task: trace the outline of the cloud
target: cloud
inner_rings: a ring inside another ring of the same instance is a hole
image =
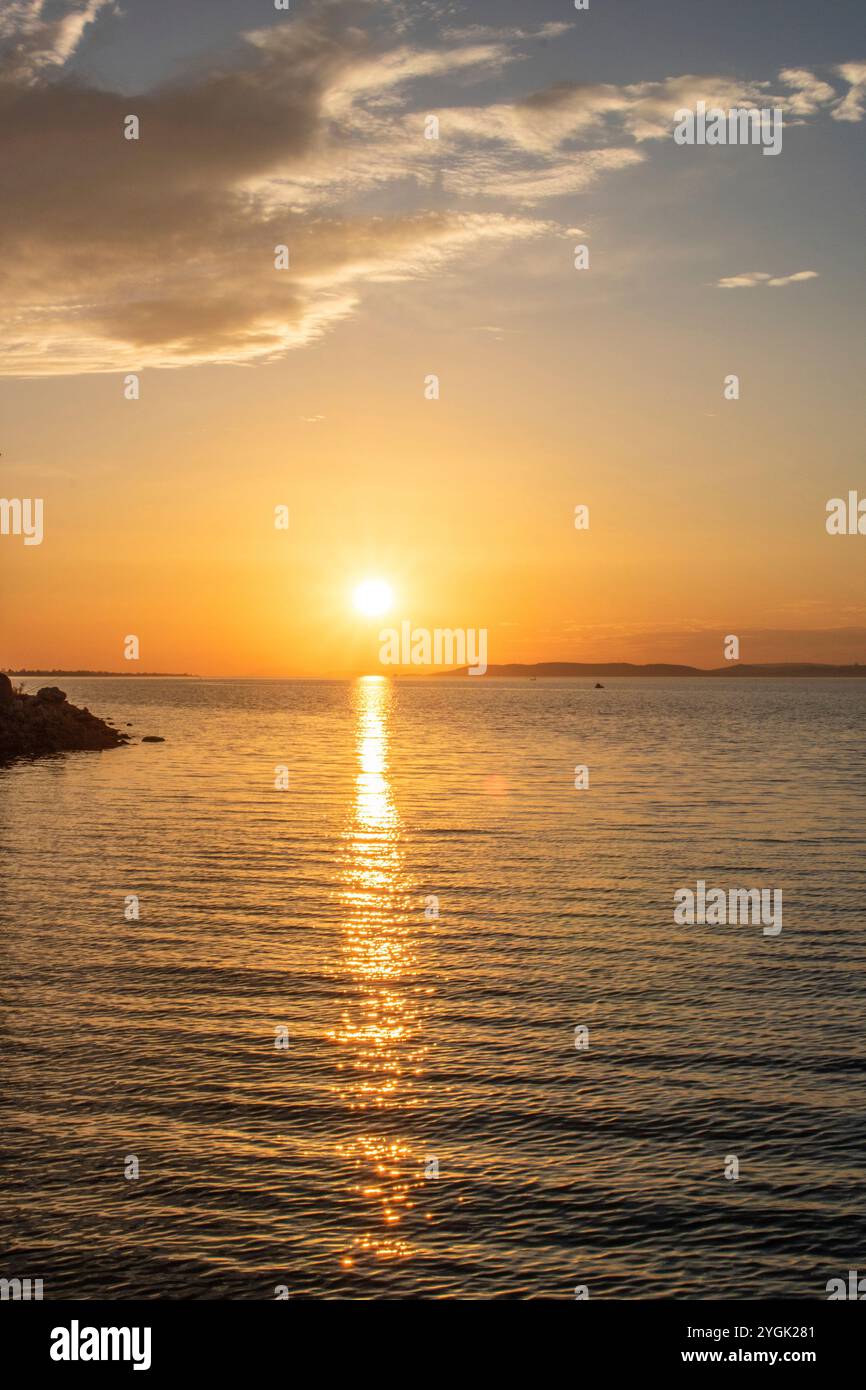
[[[598,137],[615,130],[618,141],[625,133],[638,143],[670,136],[677,108],[694,106],[700,98],[710,106],[728,107],[758,99],[759,88],[720,77],[685,76],[621,86],[611,84],[557,83],[517,101],[482,107],[452,108],[443,114],[443,127],[451,134],[491,142],[502,142],[529,153],[546,154],[580,138]]]
[[[102,11],[114,7],[114,0],[73,0],[59,16],[46,16],[46,0],[5,0],[4,8],[0,13],[0,67],[4,80],[35,81],[41,70],[64,65],[79,46],[85,28],[96,20]]]
[[[504,153],[479,158],[475,151],[468,157],[452,156],[442,174],[442,184],[448,190],[466,197],[482,191],[485,198],[497,199],[532,207],[542,201],[586,191],[603,174],[617,171],[643,162],[644,156],[632,148],[608,148],[570,152],[565,159],[540,161],[529,165]],[[478,178],[483,171],[483,182]]]
[[[0,374],[53,374],[267,360],[309,342],[358,309],[365,286],[429,275],[452,263],[563,229],[538,215],[538,207],[645,161],[647,142],[669,136],[675,108],[703,99],[722,106],[757,97],[764,88],[716,76],[686,76],[626,85],[559,83],[516,100],[429,109],[430,79],[449,78],[448,88],[502,72],[523,55],[515,45],[557,37],[563,25],[545,25],[535,31],[474,27],[429,49],[412,44],[406,24],[361,26],[373,7],[340,1],[318,5],[315,14],[251,31],[225,59],[133,97],[89,85],[62,70],[100,14],[115,11],[113,0],[6,0],[0,24]],[[817,78],[791,69],[796,100],[818,102]],[[140,120],[140,140],[124,139],[124,119],[132,113]],[[274,269],[278,245],[289,246],[290,270]],[[436,113],[441,138],[425,139],[425,118]]]
[[[764,272],[745,272],[738,275],[723,278],[718,281],[716,287],[725,289],[752,288],[761,285],[780,287],[809,280],[818,277],[818,272],[807,270],[794,273],[787,276],[776,277]]]
[[[532,40],[544,40],[561,36],[572,28],[571,24],[559,21],[551,21],[543,24],[536,30],[529,30],[519,27],[508,28],[478,24],[459,27],[448,27],[442,30],[442,37],[449,42],[458,41],[473,41],[494,39],[499,41]]]
[[[807,270],[794,273],[788,276],[776,277],[772,278],[768,281],[768,285],[772,287],[779,287],[810,280],[814,278],[818,278],[818,272]]]
[[[786,99],[787,112],[794,117],[812,115],[816,113],[822,106],[835,101],[837,96],[835,89],[805,69],[785,69],[778,75],[785,86],[793,89],[793,95]]]
[[[486,243],[505,243],[537,235],[545,226],[534,220],[491,215],[430,213],[411,217],[355,219],[327,218],[259,221],[198,249],[197,259],[173,267],[162,264],[165,242],[161,237],[129,258],[105,248],[90,272],[79,263],[64,292],[51,303],[18,304],[13,331],[5,340],[2,367],[15,373],[138,370],[153,366],[174,367],[196,362],[227,363],[269,359],[316,339],[330,325],[352,313],[359,304],[359,285],[399,280],[432,272],[452,258]],[[291,247],[293,272],[274,270],[273,249],[283,237]]]
[[[717,287],[726,289],[747,288],[755,287],[761,283],[769,281],[771,277],[769,273],[757,272],[745,272],[738,275],[720,279],[717,283]]]
[[[837,70],[849,85],[849,91],[832,112],[833,118],[838,121],[857,122],[862,121],[866,107],[866,62],[856,62],[840,65]]]
[[[9,192],[0,207],[0,372],[19,374],[135,370],[156,366],[265,360],[310,341],[357,309],[363,285],[432,274],[456,257],[541,235],[549,224],[524,216],[464,209],[346,216],[343,193],[406,177],[424,140],[419,134],[374,169],[376,139],[384,118],[355,103],[374,88],[375,69],[363,32],[342,24],[336,6],[318,19],[251,35],[239,60],[133,98],[67,81],[34,83],[13,63],[0,77],[0,180]],[[401,47],[387,56],[374,95],[448,66],[448,53],[415,54]],[[494,64],[503,57],[495,48],[474,46],[455,55],[452,67]],[[357,126],[369,120],[374,137],[366,161],[355,159]],[[132,113],[140,119],[140,140],[123,139],[124,119]],[[290,270],[275,270],[275,247],[290,247]]]

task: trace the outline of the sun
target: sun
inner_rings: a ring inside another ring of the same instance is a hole
[[[393,601],[393,595],[390,585],[384,580],[377,578],[369,578],[357,585],[353,593],[353,603],[356,609],[366,616],[379,617],[383,615],[391,608]]]

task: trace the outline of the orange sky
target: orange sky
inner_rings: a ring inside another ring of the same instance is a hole
[[[845,163],[858,127],[840,77],[789,132],[781,156],[677,148],[656,125],[685,78],[636,71],[591,110],[537,105],[529,127],[519,102],[575,68],[577,50],[544,44],[526,72],[509,34],[438,44],[378,35],[371,59],[347,32],[306,31],[318,140],[262,154],[262,137],[297,65],[302,19],[236,56],[238,78],[260,61],[262,111],[245,95],[231,169],[200,149],[194,176],[182,159],[165,184],[172,143],[200,119],[215,141],[238,121],[224,90],[199,74],[137,99],[157,135],[139,151],[110,146],[105,130],[131,99],[91,92],[85,133],[32,168],[24,147],[11,151],[30,242],[3,232],[5,286],[17,306],[0,353],[1,496],[45,498],[44,544],[0,536],[0,666],[123,669],[123,637],[140,637],[140,669],[231,675],[342,675],[377,669],[380,621],[361,618],[350,604],[353,586],[370,574],[388,579],[396,595],[387,623],[488,629],[489,661],[675,660],[719,666],[725,634],[740,634],[742,660],[866,660],[862,537],[828,537],[825,504],[863,479],[854,293],[861,277],[859,242],[825,230],[828,199],[842,228],[851,212]],[[812,269],[809,281],[720,289],[718,281],[756,269],[781,277]],[[61,89],[29,85],[59,131],[70,118]],[[293,245],[289,280],[277,280],[271,251],[280,226]],[[426,149],[420,121],[428,109],[441,110],[445,148]],[[224,200],[220,217],[182,223],[187,198],[209,208],[216,189]],[[42,208],[52,187],[51,244],[67,247],[63,265],[53,267]],[[573,269],[575,241],[591,247],[590,270]],[[141,399],[124,399],[124,374],[139,371]],[[722,399],[728,372],[740,375],[741,399]],[[305,131],[296,90],[284,120]],[[574,530],[574,507],[590,506],[590,530]],[[275,505],[289,505],[289,531],[273,527]],[[440,376],[440,400],[424,399],[427,374]],[[502,150],[486,145],[485,121],[501,131]],[[590,121],[594,164],[578,145]],[[417,162],[443,160],[433,181]],[[74,162],[88,168],[86,197]]]

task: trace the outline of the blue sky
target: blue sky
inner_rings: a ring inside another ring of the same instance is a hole
[[[413,4],[394,8],[411,17],[412,32],[433,45],[447,26],[481,24],[496,27],[538,27],[545,22],[574,22],[574,33],[549,44],[552,51],[538,59],[534,71],[549,78],[617,82],[678,71],[728,71],[753,78],[784,67],[835,64],[866,52],[866,10],[857,0],[691,0],[649,3],[645,0],[591,0],[590,9],[577,15],[567,0],[534,0],[530,5],[508,0],[470,0],[462,4]],[[73,68],[133,91],[148,86],[199,55],[229,47],[241,29],[285,23],[287,17],[263,0],[123,0],[121,16],[103,15],[74,61]],[[309,0],[292,0],[290,14],[301,17],[317,7]],[[389,28],[388,5],[376,4],[381,28]]]

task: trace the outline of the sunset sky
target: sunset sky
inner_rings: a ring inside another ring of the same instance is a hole
[[[0,665],[125,669],[123,637],[140,636],[142,669],[221,675],[339,675],[377,669],[379,619],[359,616],[350,595],[361,579],[382,576],[394,589],[393,624],[489,630],[489,661],[677,660],[718,667],[725,634],[740,634],[742,660],[866,660],[866,536],[828,537],[826,501],[866,487],[863,428],[863,138],[866,127],[866,13],[861,2],[594,0],[580,13],[566,0],[330,4],[293,0],[287,13],[266,0],[98,0],[80,4],[5,0],[0,15],[0,497],[44,497],[44,544],[0,535]],[[697,102],[784,108],[784,149],[677,147],[672,137],[674,111]],[[124,399],[126,374],[140,374],[140,400]],[[740,376],[740,400],[722,398],[727,374]],[[590,530],[574,530],[575,505],[590,507]],[[140,140],[123,139],[126,115],[140,117]],[[289,246],[290,269],[274,270],[275,245]],[[575,245],[589,246],[590,269],[574,270]],[[289,530],[274,529],[276,505],[289,506]],[[427,375],[440,377],[440,399],[424,399]],[[439,117],[439,140],[424,138],[427,116]]]

